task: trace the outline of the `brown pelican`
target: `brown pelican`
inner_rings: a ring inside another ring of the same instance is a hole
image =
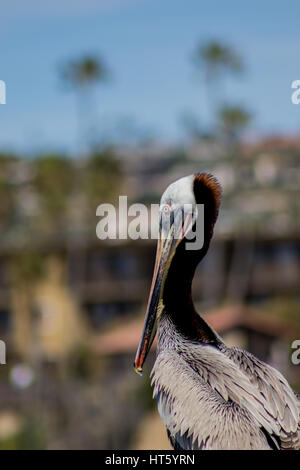
[[[222,339],[201,317],[194,309],[191,294],[192,281],[196,266],[208,250],[220,204],[221,190],[217,181],[211,174],[199,173],[179,179],[168,187],[161,198],[159,225],[160,229],[153,278],[147,308],[143,332],[135,359],[135,370],[142,374],[142,366],[158,329],[157,357],[152,372],[153,396],[157,399],[158,410],[165,425],[172,445],[176,449],[300,449],[300,400],[281,373],[243,349],[226,346]],[[187,249],[187,243],[199,217],[198,205],[204,205],[204,244],[197,250]],[[189,208],[183,212],[183,206]]]

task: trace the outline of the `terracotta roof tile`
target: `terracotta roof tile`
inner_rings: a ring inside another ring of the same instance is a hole
[[[300,335],[299,326],[269,314],[258,311],[250,307],[236,306],[225,306],[206,313],[203,317],[217,332],[221,334],[233,328],[240,327],[246,327],[271,336],[284,338],[288,339],[294,337],[296,332]],[[129,323],[123,324],[110,331],[96,335],[92,343],[95,352],[106,355],[133,352],[137,349],[139,341],[143,328],[144,318],[137,318]],[[156,339],[153,346],[156,347]]]

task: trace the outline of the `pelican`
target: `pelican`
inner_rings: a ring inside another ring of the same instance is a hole
[[[166,427],[169,439],[174,449],[183,450],[218,449],[251,449],[255,450],[300,449],[300,398],[291,388],[281,373],[241,348],[227,346],[222,339],[204,320],[196,311],[192,302],[191,289],[195,268],[208,251],[219,209],[221,197],[221,188],[215,177],[206,173],[198,173],[180,179],[170,185],[162,195],[159,216],[159,234],[155,264],[143,331],[134,364],[136,372],[141,374],[144,362],[157,331],[158,335],[157,356],[151,373],[153,390],[159,413]],[[203,243],[198,249],[191,249],[192,234],[196,238],[196,223],[202,219]],[[200,217],[200,207],[204,207],[204,218]]]

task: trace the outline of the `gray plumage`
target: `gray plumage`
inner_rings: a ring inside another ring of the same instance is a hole
[[[300,402],[285,379],[277,370],[256,358],[248,352],[238,348],[229,348],[220,340],[218,349],[214,345],[193,343],[181,336],[168,317],[162,314],[158,331],[158,353],[152,372],[153,393],[157,400],[159,413],[166,426],[171,442],[175,448],[182,449],[300,449]]]

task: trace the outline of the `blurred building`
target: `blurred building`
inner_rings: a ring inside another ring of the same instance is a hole
[[[39,194],[33,184],[36,171],[32,160],[10,159],[2,171],[2,180],[7,180],[13,187],[18,203],[17,223],[7,231],[3,231],[0,257],[0,337],[8,341],[8,350],[27,358],[37,355],[52,361],[66,356],[81,343],[89,343],[91,337],[111,327],[122,319],[133,317],[143,311],[147,297],[155,256],[155,240],[120,241],[116,240],[101,241],[96,238],[95,230],[98,219],[94,214],[89,221],[89,232],[80,226],[80,221],[86,221],[82,215],[81,198],[76,194],[76,206],[72,205],[74,227],[68,225],[68,233],[47,231],[41,226],[41,236],[36,239],[37,228],[30,240],[30,230],[27,240],[23,240],[24,228],[33,220],[39,220]],[[201,310],[215,308],[223,302],[257,304],[277,298],[292,298],[299,307],[294,316],[299,318],[300,250],[300,224],[299,220],[300,202],[298,197],[300,144],[298,140],[275,138],[255,144],[241,146],[239,158],[227,154],[219,143],[204,140],[181,148],[173,148],[161,146],[118,150],[122,167],[123,179],[119,194],[127,194],[130,202],[158,203],[161,193],[170,182],[184,175],[198,171],[209,171],[218,177],[223,188],[223,199],[215,237],[208,255],[198,268],[194,284],[194,297]],[[23,269],[24,252],[34,266],[36,254],[43,262],[43,275],[32,275],[32,267]],[[76,168],[82,172],[82,164],[75,162]]]

